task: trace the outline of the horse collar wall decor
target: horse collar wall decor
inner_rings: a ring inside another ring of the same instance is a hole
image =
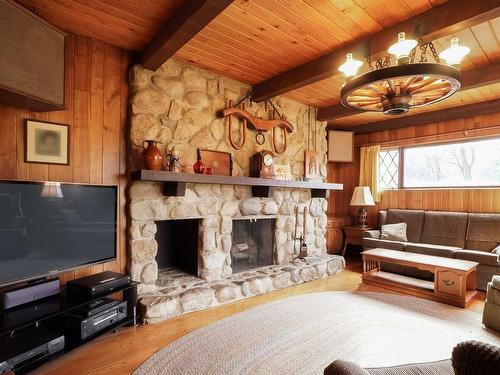
[[[231,145],[234,149],[239,150],[243,147],[246,141],[246,128],[257,131],[255,138],[256,143],[260,145],[265,144],[265,137],[264,133],[272,131],[273,146],[276,153],[281,154],[285,152],[287,148],[287,133],[292,133],[295,127],[281,115],[271,101],[265,101],[265,107],[269,103],[272,108],[272,118],[267,120],[255,116],[245,110],[244,103],[246,100],[250,100],[250,106],[252,106],[250,94],[240,100],[233,108],[230,100],[229,104],[230,108],[223,110],[223,116],[228,118],[229,134],[229,140]],[[243,125],[240,132],[240,140],[238,144],[233,138],[232,131],[232,116],[243,121]],[[276,128],[280,128],[282,133],[282,146],[278,146]]]

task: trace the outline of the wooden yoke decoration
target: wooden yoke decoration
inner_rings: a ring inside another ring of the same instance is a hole
[[[278,116],[278,118],[274,118],[277,111],[273,104],[271,103],[273,110],[273,119],[265,120],[253,115],[244,109],[244,105],[240,101],[241,109],[238,105],[231,108],[232,103],[230,100],[229,105],[230,107],[222,111],[223,116],[228,118],[229,132],[229,140],[231,145],[234,149],[239,150],[244,146],[246,139],[246,128],[257,131],[256,139],[256,143],[260,145],[264,144],[265,138],[263,133],[272,131],[273,146],[276,153],[281,154],[285,152],[287,148],[287,133],[292,133],[294,130],[294,126],[288,121]],[[232,130],[232,118],[233,116],[243,121],[243,125],[241,132],[240,142],[238,143],[233,139]],[[283,140],[281,149],[279,148],[276,139],[277,135],[276,128],[281,128]]]

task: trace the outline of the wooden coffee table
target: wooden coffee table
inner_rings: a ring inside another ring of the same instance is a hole
[[[363,283],[377,286],[453,305],[464,308],[468,306],[476,294],[476,274],[477,262],[446,258],[378,248],[362,252],[363,258],[363,272],[362,279]],[[434,276],[434,282],[382,271],[380,267],[381,262],[412,267],[432,272]]]

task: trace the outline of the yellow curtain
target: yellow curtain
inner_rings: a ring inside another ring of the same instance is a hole
[[[375,202],[380,202],[380,193],[378,187],[378,178],[379,174],[378,161],[378,156],[380,149],[380,145],[374,145],[376,146],[362,147],[360,149],[360,167],[359,186],[367,186],[370,188],[373,198]]]

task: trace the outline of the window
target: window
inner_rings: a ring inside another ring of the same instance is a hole
[[[500,186],[500,138],[491,139],[453,143],[432,146],[404,148],[404,187],[443,187]]]
[[[397,189],[399,186],[399,149],[388,149],[386,150],[381,150],[378,155],[379,169],[379,187],[382,189]]]
[[[379,189],[411,188],[454,187],[477,187],[500,186],[500,138],[485,139],[416,147],[404,147],[380,150],[379,155]]]

